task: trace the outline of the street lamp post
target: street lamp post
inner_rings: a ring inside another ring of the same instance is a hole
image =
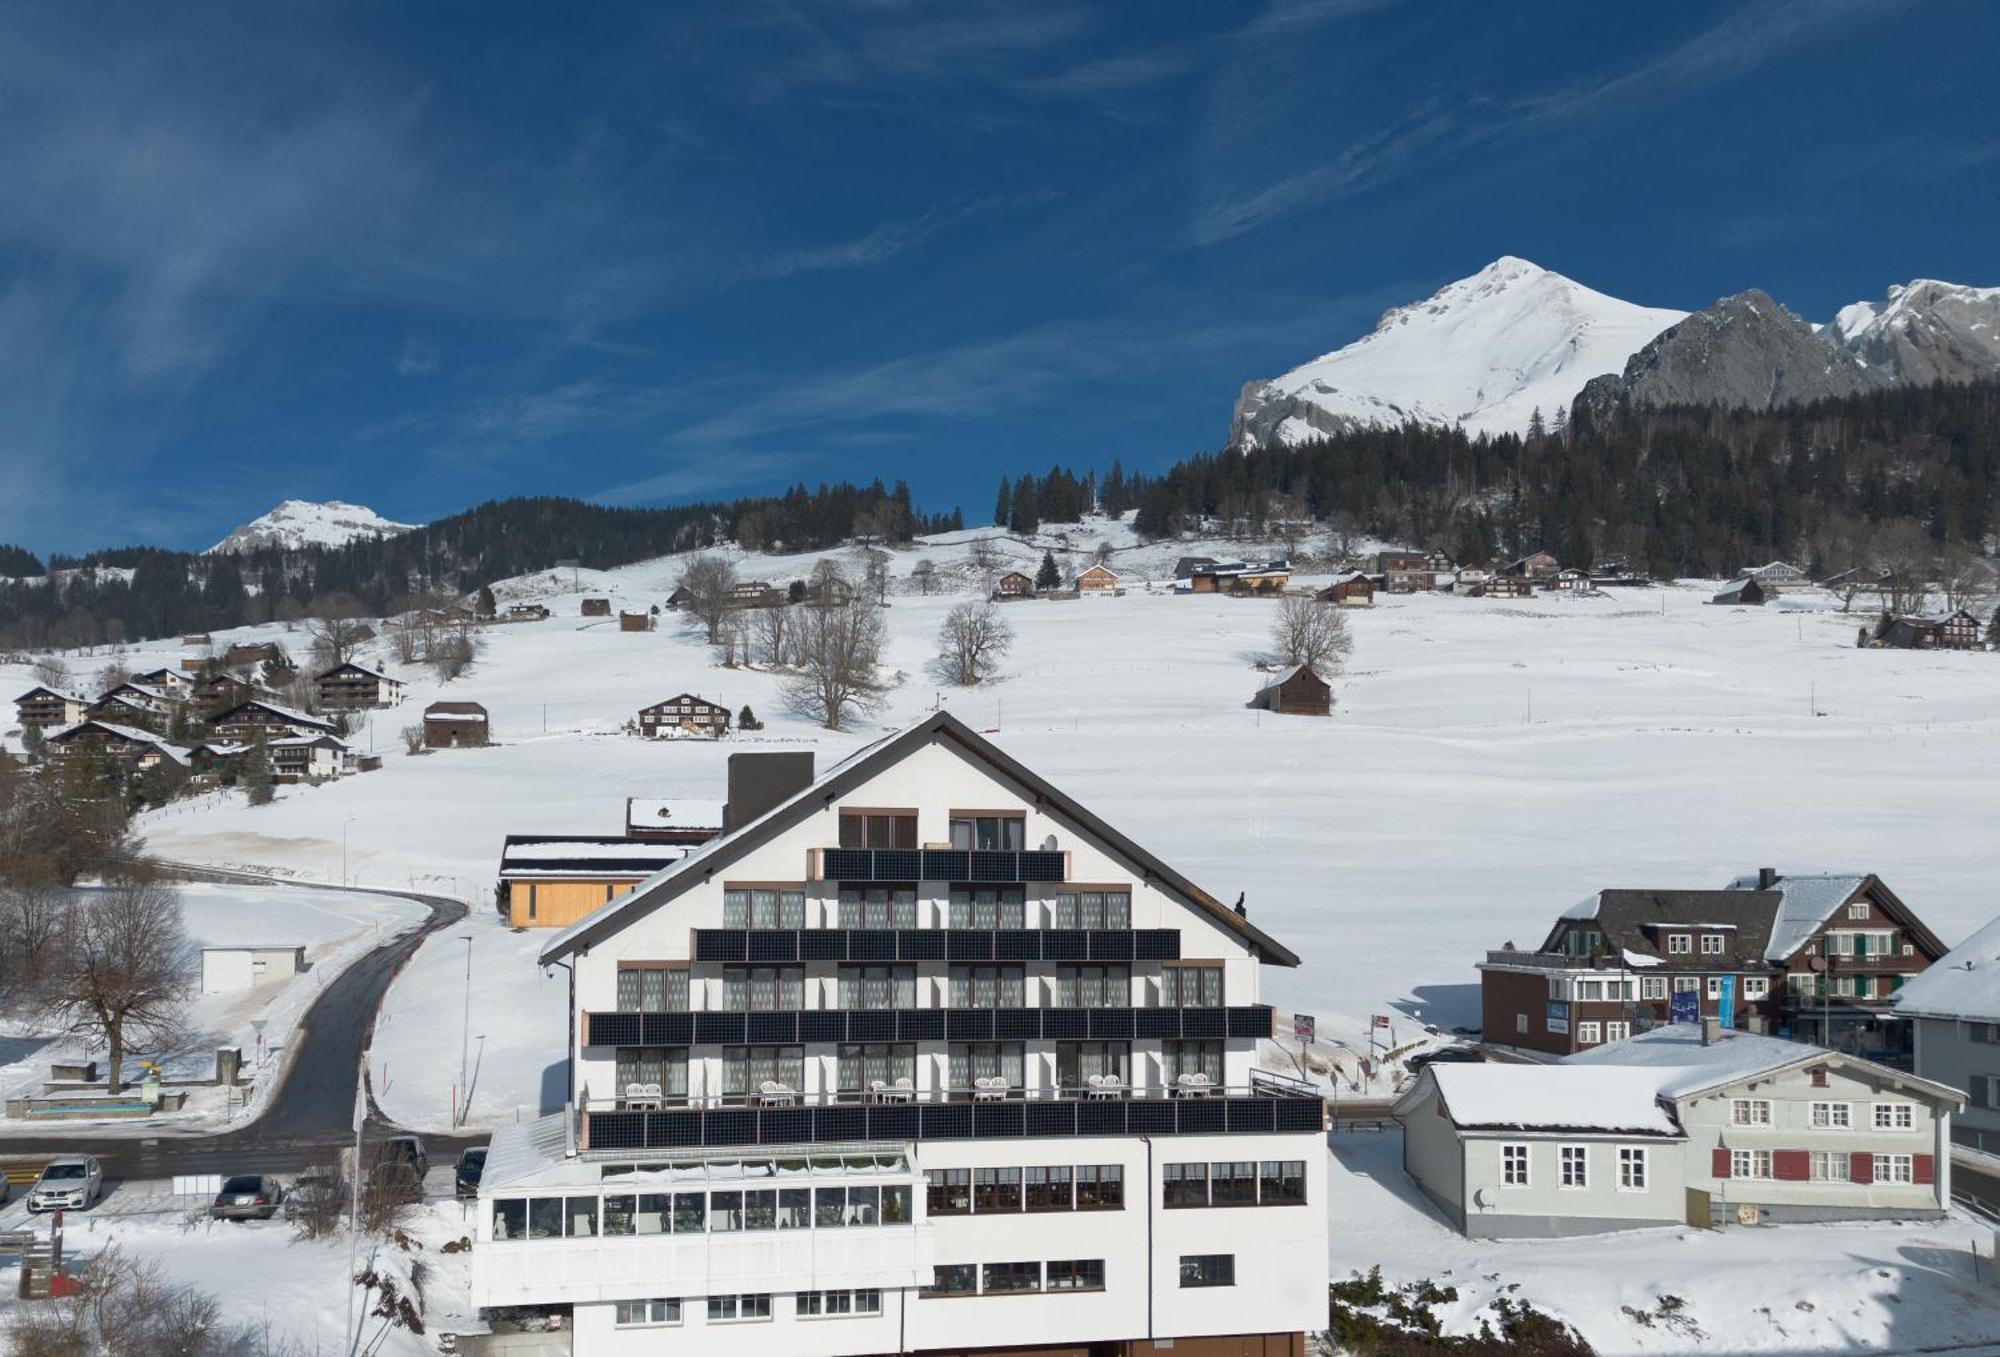
[[[467,945],[463,1018],[461,1051],[459,1124],[463,1125],[469,1109],[469,1090],[467,1086],[469,1042],[469,1022],[473,951],[473,934],[459,935]]]

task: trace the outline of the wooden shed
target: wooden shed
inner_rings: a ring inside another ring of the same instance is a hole
[[[1766,601],[1766,591],[1754,576],[1747,576],[1734,580],[1710,599],[1711,604],[1730,606],[1741,605],[1763,605]]]
[[[482,747],[490,743],[490,725],[488,711],[479,703],[467,701],[438,701],[429,705],[424,712],[424,744],[428,748]]]
[[[579,613],[583,616],[610,616],[612,611],[610,599],[603,597],[586,597],[581,600]]]
[[[1337,578],[1329,585],[1315,594],[1318,600],[1348,607],[1372,607],[1374,584],[1367,575],[1360,572],[1352,572]]]
[[[644,632],[653,629],[653,620],[651,614],[646,612],[620,611],[618,620],[620,632]]]
[[[1284,714],[1328,716],[1332,705],[1331,686],[1310,665],[1294,665],[1283,671],[1256,694],[1251,703],[1253,707]]]

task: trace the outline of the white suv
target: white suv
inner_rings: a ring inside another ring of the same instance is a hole
[[[48,1163],[27,1195],[26,1204],[30,1212],[89,1209],[102,1195],[102,1168],[96,1157],[89,1155],[57,1156]]]

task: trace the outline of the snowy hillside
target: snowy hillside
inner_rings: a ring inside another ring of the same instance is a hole
[[[316,546],[338,546],[357,540],[394,536],[410,531],[415,526],[387,520],[368,507],[337,501],[285,500],[268,512],[234,530],[205,553],[242,552],[272,546],[288,549]]]
[[[1628,357],[1687,313],[1640,306],[1607,296],[1522,259],[1504,256],[1470,277],[1451,284],[1423,302],[1385,312],[1372,334],[1272,380],[1250,382],[1240,395],[1231,427],[1232,443],[1296,442],[1358,426],[1410,422],[1463,427],[1470,433],[1522,432],[1537,407],[1550,419],[1593,377],[1622,370]]]

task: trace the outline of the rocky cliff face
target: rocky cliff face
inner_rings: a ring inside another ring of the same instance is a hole
[[[1842,309],[1829,331],[1842,345],[1872,369],[1902,383],[1963,382],[2000,375],[2000,288],[1978,288],[1932,280],[1920,280],[1889,288],[1881,303],[1857,303]]]
[[[1721,300],[1665,330],[1630,358],[1620,375],[1598,377],[1586,384],[1576,401],[1578,410],[1599,416],[1621,406],[1657,407],[1672,404],[1704,404],[1735,408],[1767,409],[1792,402],[1856,394],[1888,384],[1888,376],[1864,363],[1846,347],[1828,341],[1760,290],[1750,290]]]

